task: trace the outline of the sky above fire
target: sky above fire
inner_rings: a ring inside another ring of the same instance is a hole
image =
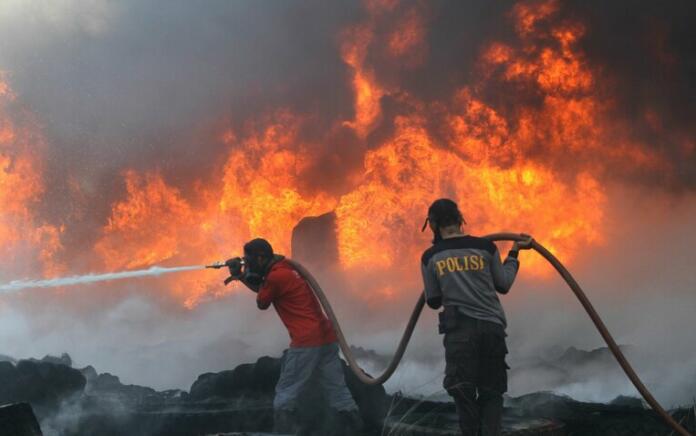
[[[341,280],[341,298],[379,308],[410,298],[419,285],[418,260],[430,237],[419,232],[429,202],[443,195],[458,200],[473,234],[520,230],[534,235],[573,269],[596,263],[590,252],[616,253],[616,236],[626,218],[667,228],[693,214],[696,183],[696,46],[692,23],[696,13],[689,1],[676,1],[665,7],[649,2],[552,1],[488,2],[401,2],[393,0],[329,3],[321,1],[160,3],[61,0],[49,3],[15,0],[0,5],[0,279],[33,278],[208,262],[234,255],[248,238],[266,236],[280,252],[289,253],[292,228],[304,217],[335,212],[338,261],[331,280]],[[124,303],[135,294],[175,312],[226,300],[237,288],[225,288],[215,274],[204,272],[99,288],[99,298],[70,303],[71,289],[59,290],[49,298],[85,310]],[[547,288],[553,279],[549,269],[532,255],[523,258],[524,272]],[[657,220],[624,198],[646,191],[665,207]],[[20,304],[34,304],[41,299],[34,294]]]

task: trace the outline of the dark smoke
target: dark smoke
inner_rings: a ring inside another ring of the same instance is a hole
[[[616,134],[605,139],[607,150],[627,141],[638,144],[646,144],[648,149],[663,155],[672,166],[671,174],[655,174],[640,168],[611,168],[603,176],[607,178],[658,186],[671,190],[692,192],[696,185],[696,169],[694,158],[696,131],[693,120],[696,109],[696,35],[693,24],[696,19],[696,7],[690,1],[676,1],[666,5],[648,1],[618,1],[609,3],[598,1],[560,1],[558,12],[550,22],[554,25],[559,23],[580,22],[586,29],[579,43],[583,55],[596,79],[595,90],[611,107],[605,115]],[[476,67],[479,56],[487,43],[495,40],[520,49],[520,38],[516,33],[510,3],[492,2],[442,2],[403,3],[393,15],[405,14],[408,9],[423,9],[428,30],[426,36],[427,57],[421,64],[408,67],[400,60],[384,55],[387,31],[378,34],[377,42],[372,47],[369,57],[383,83],[394,84],[425,102],[448,102],[455,91],[465,86],[472,86],[479,97],[501,114],[514,115],[520,108],[541,105],[543,96],[536,90],[497,81],[481,82],[481,71]],[[567,165],[567,154],[555,159],[544,150],[533,159],[552,162],[555,169]],[[386,112],[395,115],[401,110],[386,97],[383,103]],[[398,22],[390,17],[383,25],[390,30],[395,29]],[[597,156],[578,156],[586,167]],[[516,4],[529,5],[548,3],[541,1],[525,1]],[[390,117],[386,116],[382,128],[388,130]],[[550,30],[552,26],[542,22],[541,30]],[[439,137],[440,142],[447,148],[447,137]],[[442,124],[442,120],[436,117],[433,124]],[[378,135],[374,142],[381,142]]]
[[[344,179],[360,166],[366,146],[338,124],[351,117],[353,111],[349,75],[339,53],[341,30],[366,19],[367,9],[359,2],[330,5],[316,1],[295,1],[272,5],[247,2],[210,2],[198,6],[182,0],[160,4],[133,1],[114,3],[94,0],[85,4],[69,1],[44,9],[19,1],[4,5],[0,66],[23,103],[36,114],[50,140],[48,177],[51,190],[44,203],[45,213],[58,222],[76,218],[69,213],[88,204],[92,211],[65,236],[79,246],[107,219],[111,200],[122,192],[122,185],[113,182],[124,168],[143,170],[160,169],[170,182],[185,189],[191,179],[204,177],[223,160],[228,147],[218,137],[222,126],[241,130],[245,123],[281,106],[311,117],[302,130],[302,137],[317,153],[317,165],[306,173],[307,186],[325,185],[325,189],[336,194],[348,188]],[[696,109],[696,57],[694,27],[696,9],[690,1],[674,1],[667,7],[649,1],[627,2],[561,2],[558,22],[568,18],[584,23],[587,28],[581,44],[587,58],[616,103],[610,115],[627,128],[630,139],[648,144],[666,155],[675,168],[675,175],[633,174],[666,187],[692,190],[696,179],[692,155],[682,151],[696,140],[696,129],[692,122]],[[386,86],[394,85],[426,102],[448,101],[455,90],[478,82],[476,63],[484,45],[492,40],[515,44],[517,39],[507,3],[478,1],[440,2],[405,2],[379,18],[377,31],[366,60]],[[414,62],[384,55],[388,34],[399,31],[401,19],[411,13],[422,18],[425,29],[422,56]],[[487,102],[503,114],[531,101],[521,99],[519,94],[492,89],[482,90]],[[389,128],[391,116],[400,112],[388,95],[383,102],[386,115],[381,130]],[[66,182],[66,173],[83,195],[79,200]],[[379,143],[379,128],[367,144]]]
[[[245,123],[279,107],[313,115],[311,126],[304,135],[309,143],[350,144],[350,138],[327,141],[325,127],[337,119],[349,118],[352,111],[352,94],[338,48],[337,30],[360,18],[359,3],[330,5],[319,1],[270,5],[251,2],[208,2],[203,6],[184,1],[147,4],[139,1],[111,2],[96,0],[87,3],[72,1],[44,7],[26,2],[11,2],[0,7],[3,12],[0,70],[8,72],[10,84],[25,106],[37,115],[50,142],[47,195],[44,208],[54,221],[74,219],[69,212],[87,205],[91,212],[66,237],[79,246],[89,242],[89,235],[107,220],[111,201],[122,193],[119,177],[124,168],[143,170],[159,169],[176,186],[187,186],[192,178],[207,175],[224,161],[228,147],[219,138],[222,126],[241,130]],[[342,151],[324,153],[358,164],[349,147]],[[68,181],[72,180],[85,198],[75,198]]]
[[[688,143],[693,144],[696,137],[696,127],[692,121],[696,110],[696,30],[693,25],[696,15],[696,6],[690,1],[674,1],[664,4],[647,1],[622,1],[609,3],[597,1],[572,1],[565,8],[565,14],[589,24],[589,30],[582,42],[583,49],[592,63],[602,69],[616,100],[616,115],[628,121],[632,127],[631,136],[633,140],[650,144],[670,157],[676,168],[676,180],[665,180],[661,177],[648,177],[649,182],[660,184],[667,182],[671,188],[693,190],[696,185],[696,170],[693,157],[684,159],[683,148]]]

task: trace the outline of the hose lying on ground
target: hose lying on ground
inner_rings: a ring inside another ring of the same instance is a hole
[[[556,257],[534,239],[531,247],[552,265],[577,297],[612,353],[627,376],[653,410],[678,434],[684,436],[693,436],[672,418],[658,402],[642,382],[615,341],[602,320],[581,288],[570,273]],[[372,377],[366,374],[359,366],[350,347],[347,342],[331,305],[321,287],[311,273],[296,261],[289,261],[308,282],[333,325],[342,351],[352,372],[364,383],[370,385],[379,385],[387,381],[395,371],[404,354],[425,303],[424,295],[420,294],[394,356],[384,372],[379,377]],[[483,237],[492,241],[521,241],[526,240],[527,236],[511,233],[497,233]]]

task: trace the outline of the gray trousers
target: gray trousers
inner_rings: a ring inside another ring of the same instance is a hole
[[[321,385],[331,408],[339,411],[356,410],[357,406],[345,382],[342,364],[339,359],[337,342],[315,347],[296,347],[287,349],[283,355],[280,377],[275,390],[274,409],[294,410],[297,398],[311,378],[313,374],[317,373]]]

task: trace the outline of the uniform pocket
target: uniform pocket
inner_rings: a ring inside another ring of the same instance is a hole
[[[475,386],[478,378],[478,349],[475,330],[470,328],[460,326],[452,332],[446,334],[444,339],[446,364],[445,371],[445,377],[443,381],[443,387],[451,393],[453,389],[457,389],[467,386]]]
[[[505,359],[508,352],[504,336],[498,333],[491,333],[485,335],[482,346],[481,365],[479,369],[479,376],[480,386],[496,392],[502,393],[507,391],[507,369],[509,369]]]
[[[482,334],[481,347],[481,357],[504,357],[508,352],[506,344],[504,331],[501,329],[499,330],[493,330],[487,331]]]

